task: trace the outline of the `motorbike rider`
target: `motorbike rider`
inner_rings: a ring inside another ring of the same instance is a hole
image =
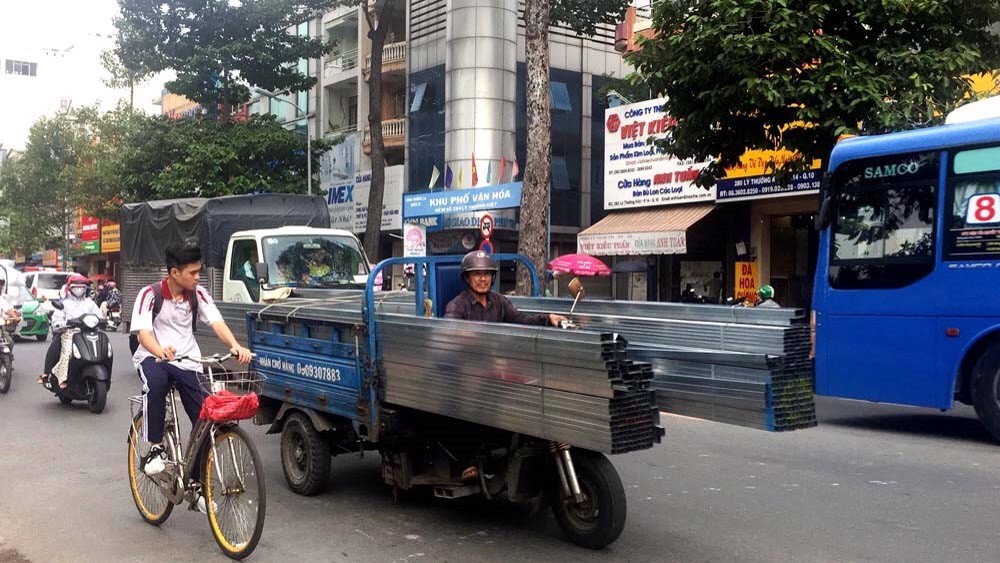
[[[218,338],[227,345],[241,364],[248,364],[252,357],[251,352],[236,340],[208,292],[198,285],[202,268],[202,255],[199,247],[180,243],[173,243],[167,247],[165,253],[168,275],[164,280],[139,292],[132,315],[131,331],[137,334],[138,344],[132,359],[143,382],[143,438],[152,446],[143,460],[142,469],[149,476],[165,470],[167,458],[162,443],[164,432],[166,409],[166,396],[172,384],[179,393],[185,410],[193,424],[197,422],[206,393],[200,385],[201,363],[189,360],[172,362],[178,356],[199,358],[202,354],[194,336],[194,323],[199,320],[210,327]],[[155,311],[158,301],[160,309]]]
[[[769,285],[763,285],[758,290],[758,301],[755,307],[766,308],[778,308],[782,307],[774,300],[775,295],[775,291],[773,287]]]
[[[121,291],[117,287],[115,281],[108,281],[104,288],[104,297],[100,304],[101,309],[103,316],[107,317],[108,312],[117,308],[120,308],[123,300]]]
[[[103,319],[102,313],[93,299],[87,296],[90,283],[88,279],[80,274],[73,274],[68,279],[63,291],[63,296],[61,301],[63,308],[54,310],[51,324],[54,334],[61,334],[60,339],[54,339],[46,355],[43,373],[38,378],[38,383],[44,383],[49,373],[55,376],[61,388],[67,388],[68,366],[72,350],[72,338],[75,331],[67,329],[68,321],[79,318],[88,314],[93,314]]]
[[[469,289],[461,293],[447,304],[445,318],[491,322],[501,322],[544,326],[548,325],[557,326],[567,318],[557,314],[530,314],[522,313],[512,304],[508,298],[496,292],[491,291],[495,276],[500,272],[497,264],[488,253],[480,250],[468,253],[463,259],[461,265],[462,276]]]
[[[0,325],[2,325],[9,321],[20,321],[21,315],[19,311],[13,307],[7,298],[6,291],[6,280],[0,278],[0,321],[1,319]]]

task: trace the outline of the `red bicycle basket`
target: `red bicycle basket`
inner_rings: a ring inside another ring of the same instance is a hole
[[[203,420],[207,420],[218,423],[249,419],[255,415],[259,407],[259,400],[256,392],[251,392],[245,395],[237,395],[227,390],[223,390],[205,397],[199,417]]]

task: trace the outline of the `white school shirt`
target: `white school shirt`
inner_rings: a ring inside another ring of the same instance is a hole
[[[155,298],[152,285],[143,289],[136,300],[132,314],[131,331],[137,333],[142,330],[151,330],[161,347],[174,346],[176,356],[201,357],[201,353],[193,332],[191,305],[186,297],[177,303],[170,292],[166,280],[160,282],[163,299],[161,309],[154,321],[153,312]],[[205,325],[209,326],[222,320],[222,316],[211,297],[205,289],[199,286],[195,290],[199,300],[198,307],[199,320]],[[133,356],[133,363],[137,369],[143,360],[154,356],[140,344]],[[203,372],[202,364],[189,360],[173,363],[182,369]]]

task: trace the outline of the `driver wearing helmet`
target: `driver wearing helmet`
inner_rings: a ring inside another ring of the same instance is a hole
[[[559,326],[560,322],[567,318],[556,314],[528,314],[518,311],[508,298],[491,290],[495,277],[499,271],[497,264],[489,254],[481,250],[471,252],[464,257],[461,264],[462,276],[469,288],[447,304],[445,318],[489,322],[500,322],[547,326]]]
[[[758,290],[758,301],[755,307],[768,308],[778,308],[782,307],[778,303],[774,301],[775,293],[774,288],[769,285],[763,285]]]
[[[87,278],[79,274],[73,274],[68,279],[63,291],[61,302],[63,306],[62,310],[57,309],[53,314],[51,326],[55,335],[61,332],[61,337],[53,340],[46,355],[44,371],[38,378],[38,383],[44,383],[49,373],[55,376],[61,389],[67,387],[68,364],[72,349],[72,338],[74,330],[66,330],[67,322],[91,313],[103,319],[103,315],[94,300],[86,296],[91,283]]]

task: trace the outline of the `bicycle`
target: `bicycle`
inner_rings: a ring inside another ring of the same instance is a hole
[[[167,455],[166,470],[150,477],[143,471],[142,462],[150,447],[142,439],[142,395],[130,397],[132,420],[128,441],[130,489],[139,513],[147,523],[158,526],[167,520],[175,506],[188,501],[190,510],[198,510],[199,497],[203,496],[204,506],[214,538],[224,554],[233,559],[243,559],[254,551],[262,535],[266,505],[266,489],[262,462],[251,438],[238,424],[238,420],[219,422],[200,417],[192,430],[189,443],[185,449],[179,428],[176,390],[172,386],[168,393],[164,439],[164,448]],[[224,377],[215,375],[212,368],[231,358],[233,354],[217,355],[207,358],[179,357],[172,361],[191,360],[205,364],[208,372],[198,379],[207,393],[214,396],[224,390],[237,394],[259,393],[263,377],[254,371],[225,373]]]

